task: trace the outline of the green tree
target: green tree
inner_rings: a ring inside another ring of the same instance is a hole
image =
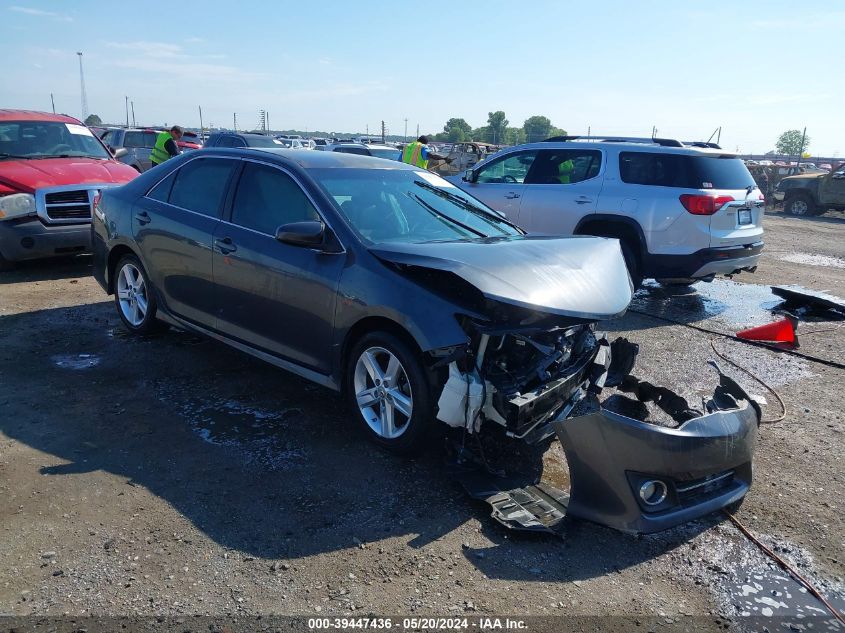
[[[495,143],[504,143],[504,135],[509,122],[506,117],[506,113],[502,111],[488,112],[488,126],[493,139],[489,142]]]
[[[526,142],[526,135],[524,129],[519,127],[508,127],[505,131],[503,143],[510,145],[518,145]]]
[[[450,118],[446,123],[444,127],[444,133],[450,134],[452,129],[456,128],[461,130],[465,136],[470,135],[472,131],[472,128],[469,123],[467,123],[465,119],[461,118]]]
[[[485,126],[473,129],[470,138],[472,141],[481,142],[491,142],[492,134],[489,127]]]
[[[447,140],[454,143],[464,141],[466,137],[464,130],[460,127],[455,126],[449,129],[447,133]]]
[[[549,118],[541,115],[535,115],[526,119],[523,125],[525,136],[528,142],[534,142],[541,141],[551,136],[552,124]]]
[[[85,126],[98,126],[102,125],[102,120],[98,115],[94,114],[90,114],[84,121]]]
[[[776,149],[778,153],[791,156],[799,154],[802,150],[802,132],[796,129],[794,130],[789,130],[781,134],[776,143]],[[810,144],[810,138],[808,135],[804,141],[803,149],[806,150]]]

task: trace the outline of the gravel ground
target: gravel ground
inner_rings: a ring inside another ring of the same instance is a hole
[[[657,619],[666,626],[697,617],[695,629],[745,627],[744,615],[813,614],[811,607],[777,597],[771,583],[791,583],[720,515],[656,535],[636,538],[586,523],[570,521],[563,539],[517,535],[503,530],[444,473],[444,458],[436,448],[411,461],[384,453],[358,436],[338,396],[212,341],[175,331],[141,341],[124,336],[111,303],[91,277],[85,258],[72,261],[30,264],[0,277],[0,615],[128,615],[412,614],[617,615]],[[719,350],[764,376],[780,392],[788,407],[786,420],[761,428],[755,466],[755,484],[737,516],[836,599],[843,594],[845,548],[842,369],[720,340]],[[736,277],[738,284],[795,283],[844,296],[845,219],[839,216],[805,219],[769,214],[767,248],[757,274]],[[637,375],[694,397],[715,385],[709,335],[638,313],[602,326],[641,344]],[[820,358],[844,358],[845,336],[836,331],[804,337],[801,350]],[[766,397],[766,415],[780,413],[766,389],[737,373],[750,392]],[[723,331],[733,325],[701,313],[687,320]],[[638,305],[645,313],[657,306],[646,297]]]

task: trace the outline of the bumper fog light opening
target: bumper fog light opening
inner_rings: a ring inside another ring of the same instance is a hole
[[[647,480],[640,485],[639,492],[639,496],[644,503],[649,506],[657,506],[667,499],[668,491],[666,484],[659,480]]]

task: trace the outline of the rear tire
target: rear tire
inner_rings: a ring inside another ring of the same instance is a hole
[[[167,329],[167,325],[156,318],[157,304],[154,291],[143,266],[136,255],[124,255],[118,262],[115,268],[114,295],[115,305],[119,316],[125,327],[131,334],[140,335],[148,335]]]
[[[810,195],[806,193],[800,192],[789,197],[784,203],[784,210],[791,215],[800,216],[806,216],[815,215],[817,210],[817,206]]]
[[[434,424],[434,403],[430,383],[418,351],[391,333],[376,331],[365,335],[352,346],[345,368],[344,392],[360,429],[374,442],[394,452],[407,454],[417,452],[424,447]]]

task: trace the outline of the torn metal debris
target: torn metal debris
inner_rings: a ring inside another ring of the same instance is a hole
[[[831,315],[841,318],[845,318],[845,299],[840,298],[822,291],[818,291],[794,285],[771,286],[772,293],[785,300],[775,308],[788,311],[797,316],[808,314],[824,314]]]

